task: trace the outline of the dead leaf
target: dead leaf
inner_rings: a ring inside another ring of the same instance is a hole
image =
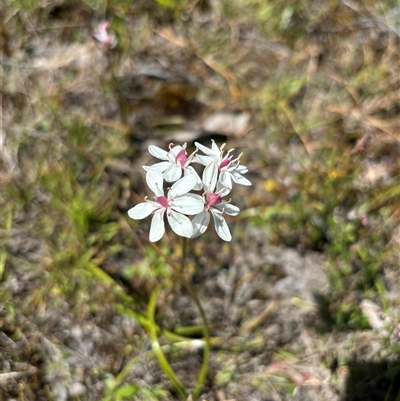
[[[203,129],[208,132],[219,133],[224,134],[228,136],[233,136],[237,137],[245,134],[249,127],[250,117],[250,113],[246,112],[241,112],[237,113],[231,112],[217,112],[217,113],[210,115],[205,121],[203,125]]]

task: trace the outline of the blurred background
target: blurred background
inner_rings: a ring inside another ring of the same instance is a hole
[[[188,150],[193,152],[195,140],[209,147],[212,139],[241,155],[253,187],[234,187],[230,196],[242,213],[227,219],[234,240],[225,244],[211,228],[200,238],[190,241],[184,274],[197,291],[206,311],[213,340],[210,370],[200,400],[399,401],[400,384],[399,161],[400,122],[399,3],[395,0],[304,1],[292,0],[108,0],[5,0],[1,7],[1,94],[2,98],[0,224],[0,393],[3,400],[174,400],[179,398],[152,355],[146,322],[150,295],[159,284],[163,289],[157,305],[156,322],[162,328],[188,340],[175,349],[161,332],[160,338],[169,361],[190,395],[203,355],[189,340],[202,337],[198,311],[184,288],[148,241],[150,220],[132,221],[126,212],[149,195],[142,166],[155,162],[146,149],[151,144],[167,149],[169,144],[188,143]],[[178,264],[182,253],[178,239],[169,230],[158,246]]]

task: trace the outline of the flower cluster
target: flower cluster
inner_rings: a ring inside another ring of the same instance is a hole
[[[210,149],[196,142],[196,151],[188,155],[186,149],[187,145],[178,146],[170,145],[169,152],[153,145],[148,146],[150,154],[162,161],[150,166],[142,166],[146,171],[146,182],[155,196],[153,201],[148,199],[127,211],[130,218],[137,220],[153,215],[151,225],[149,238],[152,243],[161,239],[165,231],[164,217],[166,213],[168,222],[174,232],[181,236],[189,238],[196,238],[205,232],[210,222],[210,214],[213,218],[215,229],[220,238],[226,241],[230,241],[232,237],[227,224],[223,216],[224,213],[235,217],[241,210],[222,198],[228,195],[232,189],[233,183],[250,186],[251,182],[242,176],[249,170],[240,164],[241,153],[236,159],[232,155],[233,149],[224,152],[225,143],[219,149],[213,140]],[[205,166],[201,179],[191,163],[197,163]],[[173,184],[165,195],[163,188],[164,180]],[[200,195],[189,191],[202,191]],[[194,216],[192,221],[186,216]],[[202,155],[196,154],[200,150]]]

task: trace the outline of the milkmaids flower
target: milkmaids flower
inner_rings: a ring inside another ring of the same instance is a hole
[[[234,149],[228,150],[224,157],[224,148],[226,144],[224,144],[219,148],[212,139],[212,144],[211,149],[204,146],[199,143],[195,142],[196,147],[204,153],[204,155],[196,155],[194,161],[195,161],[207,167],[211,162],[215,162],[218,166],[219,176],[218,180],[220,181],[222,185],[232,190],[232,179],[235,183],[247,186],[252,186],[251,182],[241,175],[248,172],[247,167],[240,165],[240,161],[241,153],[235,160],[231,154]]]
[[[217,182],[218,176],[218,164],[212,161],[205,169],[202,177],[204,192],[203,196],[204,202],[204,210],[195,216],[192,221],[193,227],[193,233],[192,238],[195,238],[204,233],[209,225],[210,217],[210,212],[213,218],[216,231],[220,238],[226,241],[230,241],[232,239],[229,228],[223,216],[223,212],[229,215],[236,216],[240,211],[240,209],[226,201],[222,201],[222,197],[227,195],[230,191],[230,188],[224,187],[220,181]]]
[[[152,166],[144,166],[145,171],[151,168],[155,168],[161,171],[165,180],[169,182],[174,182],[181,178],[183,171],[185,176],[190,175],[194,175],[196,179],[196,186],[192,189],[199,190],[202,188],[201,180],[194,168],[190,165],[197,150],[188,156],[186,150],[187,145],[185,142],[182,146],[178,145],[174,147],[171,143],[169,152],[166,151],[154,145],[150,145],[148,149],[150,154],[163,161],[155,164]]]
[[[115,47],[117,43],[117,41],[116,36],[112,33],[108,33],[107,30],[109,27],[109,22],[107,21],[102,21],[97,27],[92,34],[93,37],[103,45],[105,50],[107,51]]]
[[[196,178],[192,175],[185,176],[173,184],[166,196],[164,196],[163,185],[163,176],[161,171],[157,169],[148,169],[146,176],[146,181],[149,187],[155,195],[154,201],[147,200],[135,206],[128,211],[128,215],[133,219],[139,220],[153,214],[149,237],[150,242],[155,242],[161,239],[165,231],[164,216],[166,211],[168,221],[173,231],[178,235],[189,238],[193,235],[193,229],[191,221],[185,214],[192,215],[199,213],[204,209],[203,198],[199,195],[187,193],[192,190],[196,184]]]

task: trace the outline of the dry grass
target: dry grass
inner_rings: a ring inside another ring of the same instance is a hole
[[[190,298],[148,242],[148,221],[134,222],[127,218],[127,210],[146,196],[141,166],[150,162],[147,145],[200,141],[208,144],[211,137],[241,151],[254,187],[237,189],[231,200],[243,210],[239,217],[228,220],[235,240],[223,245],[212,231],[190,244],[185,274],[197,290],[210,321],[212,344],[211,369],[200,400],[398,401],[400,337],[399,206],[399,15],[395,2],[357,1],[353,2],[241,1],[154,2],[28,1],[9,0],[2,14],[1,68],[2,90],[1,158],[0,345],[0,394],[10,400],[172,400],[178,398],[153,356],[145,324],[149,298],[159,283],[164,289],[157,306],[156,321],[164,330],[161,342],[174,369],[190,393],[201,364],[199,316]],[[90,36],[97,22],[107,18],[118,39],[117,47],[106,53]],[[182,255],[171,232],[159,245],[176,262]],[[185,336],[185,341],[171,345],[166,330]]]

